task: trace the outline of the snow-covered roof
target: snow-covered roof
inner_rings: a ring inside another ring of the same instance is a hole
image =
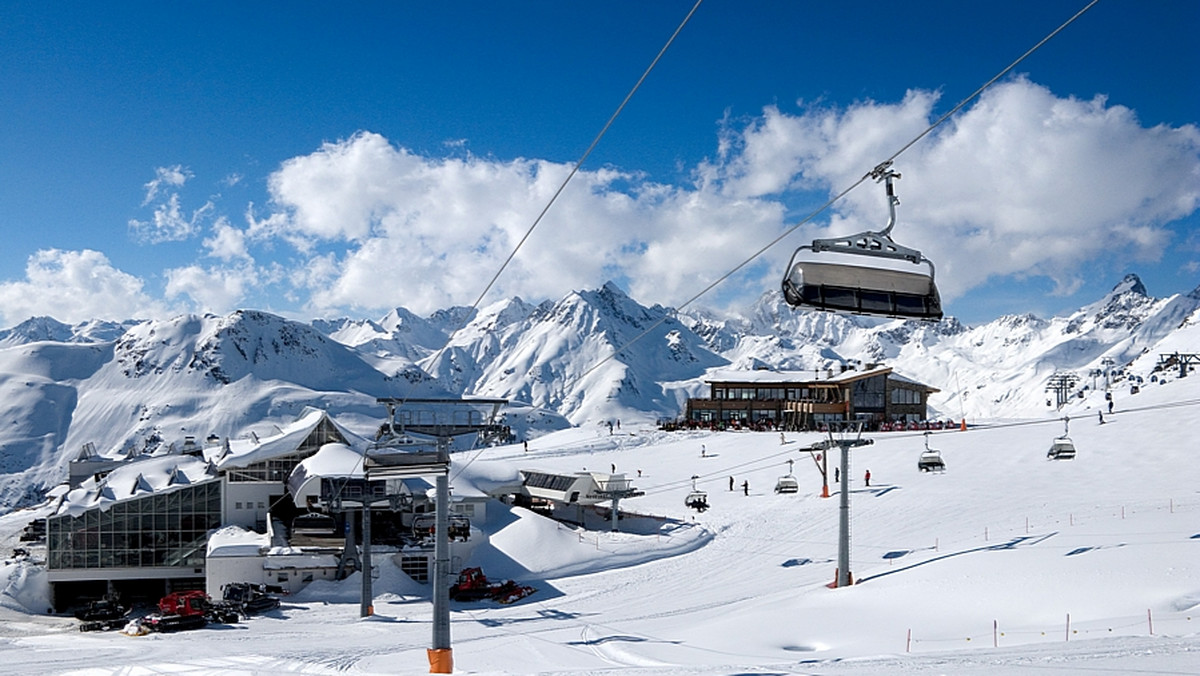
[[[895,373],[891,367],[877,366],[863,370],[849,370],[829,375],[827,371],[777,371],[764,369],[744,371],[725,370],[712,372],[704,381],[708,383],[747,383],[767,385],[779,385],[799,383],[841,385],[858,380],[879,375],[888,374],[890,379],[908,384],[924,387],[934,392],[941,390]]]
[[[210,471],[208,463],[194,456],[178,455],[168,455],[153,457],[142,457],[118,466],[98,482],[94,477],[83,481],[79,487],[66,493],[55,515],[66,515],[77,516],[94,507],[105,509],[112,503],[170,491],[216,478]]]
[[[329,443],[322,446],[317,453],[300,462],[292,472],[287,481],[288,490],[295,498],[315,491],[315,487],[319,487],[320,480],[324,478],[355,479],[365,479],[364,454],[360,449],[356,449],[340,443]],[[424,494],[433,489],[433,485],[418,476],[399,480],[406,489],[414,495]]]
[[[363,453],[344,444],[336,443],[329,443],[322,446],[317,453],[300,462],[292,472],[287,482],[289,492],[294,496],[299,496],[308,491],[314,482],[318,487],[321,478],[361,479],[365,477]]]
[[[293,422],[277,428],[279,433],[272,436],[260,438],[253,435],[249,438],[231,439],[225,444],[207,447],[203,450],[205,459],[210,460],[221,470],[245,467],[254,463],[290,454],[294,452],[323,420],[328,420],[349,444],[364,449],[370,442],[344,429],[329,417],[324,410],[309,408]]]
[[[827,371],[779,371],[763,369],[749,370],[729,370],[713,371],[704,380],[709,383],[728,382],[766,384],[810,383],[818,384],[822,383],[839,384],[867,377],[891,372],[891,367],[879,367],[863,370],[849,370],[829,376]]]
[[[265,555],[270,546],[269,536],[244,529],[238,526],[227,526],[216,531],[210,536],[207,545],[207,557],[215,557],[261,556]]]
[[[941,390],[937,388],[904,376],[894,372],[891,372],[890,379],[892,380],[924,388],[931,392],[940,392]]]

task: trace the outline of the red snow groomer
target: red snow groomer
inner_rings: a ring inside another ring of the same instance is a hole
[[[449,599],[464,602],[483,600],[492,600],[502,604],[509,604],[534,593],[536,589],[530,586],[519,585],[511,579],[503,582],[490,582],[479,567],[464,568],[459,574],[457,582],[449,589]]]
[[[239,613],[231,604],[212,601],[210,597],[201,590],[170,593],[158,602],[158,611],[142,618],[140,622],[141,633],[150,632],[166,633],[201,628],[211,622],[226,624],[238,622]]]

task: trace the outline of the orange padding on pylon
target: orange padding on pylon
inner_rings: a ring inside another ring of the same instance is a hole
[[[961,431],[967,431],[967,424],[964,417],[961,423]]]
[[[453,673],[453,658],[451,649],[427,649],[430,666],[430,673],[441,674],[448,674]]]

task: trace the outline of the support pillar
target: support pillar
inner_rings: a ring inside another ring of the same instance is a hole
[[[360,605],[360,617],[367,617],[373,615],[373,590],[372,586],[373,576],[371,553],[371,520],[370,497],[368,497],[363,505],[362,521],[363,537],[361,561],[362,565],[362,591]]]
[[[429,651],[430,673],[452,673],[453,665],[450,630],[449,603],[449,504],[450,500],[448,472],[443,472],[436,477],[436,519],[434,576],[432,580],[433,594],[433,626],[432,647]],[[438,440],[439,455],[444,455],[448,465],[449,453],[449,437],[443,437]]]

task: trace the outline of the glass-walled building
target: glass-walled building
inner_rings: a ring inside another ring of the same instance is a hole
[[[183,486],[167,492],[115,502],[105,508],[97,507],[76,515],[67,514],[48,518],[47,528],[48,569],[58,571],[77,569],[148,568],[160,567],[193,569],[204,566],[205,548],[209,531],[222,525],[220,479],[214,478],[197,484]]]

